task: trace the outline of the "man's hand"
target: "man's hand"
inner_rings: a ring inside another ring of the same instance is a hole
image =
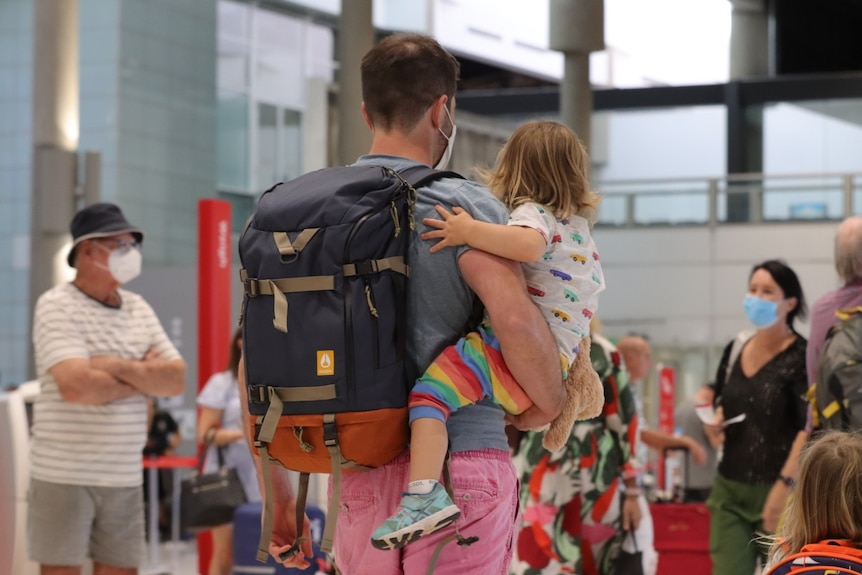
[[[440,205],[435,205],[436,210],[442,219],[424,218],[422,223],[429,227],[435,228],[435,231],[421,233],[421,239],[426,240],[441,238],[441,240],[431,247],[429,251],[433,253],[450,246],[458,246],[470,243],[469,239],[475,222],[471,215],[462,208],[457,206],[453,207],[453,214],[448,211]]]
[[[707,463],[708,457],[706,451],[703,446],[691,437],[686,437],[688,450],[694,462],[698,465],[703,465]]]
[[[155,347],[151,347],[147,352],[142,360],[143,361],[151,361],[160,359],[162,357]]]
[[[305,538],[293,555],[282,558],[281,554],[286,552],[293,544],[297,538],[295,500],[288,504],[276,500],[272,534],[269,547],[270,553],[276,561],[286,567],[304,569],[311,565],[306,558],[312,558],[313,554],[309,519],[305,515],[301,537]]]
[[[625,496],[624,499],[622,509],[622,526],[625,531],[633,531],[637,529],[640,523],[642,516],[638,498],[634,496]]]
[[[506,414],[505,418],[507,423],[522,431],[533,430],[544,426],[551,422],[555,417],[548,414],[539,409],[537,406],[533,405],[525,411],[518,415]]]

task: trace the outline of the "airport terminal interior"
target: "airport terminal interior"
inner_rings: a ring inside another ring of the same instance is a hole
[[[398,32],[427,33],[458,58],[462,70],[456,100],[457,139],[449,168],[470,178],[491,165],[512,131],[528,119],[554,119],[576,130],[591,157],[591,185],[602,197],[594,233],[607,282],[597,313],[603,335],[613,341],[632,333],[648,338],[655,364],[638,389],[645,419],[651,425],[714,378],[723,347],[747,324],[742,303],[753,264],[782,258],[798,273],[809,303],[840,284],[833,260],[833,244],[839,221],[862,212],[862,42],[857,30],[862,6],[837,0],[474,0],[62,0],[0,0],[0,274],[4,284],[0,294],[0,575],[35,575],[39,570],[26,556],[26,513],[29,472],[29,405],[38,394],[31,326],[34,302],[43,291],[74,276],[65,259],[72,241],[67,224],[80,207],[100,201],[115,203],[146,231],[142,274],[127,286],[149,302],[187,366],[184,394],[158,402],[177,424],[178,456],[196,457],[197,392],[214,372],[210,327],[226,339],[237,323],[243,292],[239,281],[238,238],[261,193],[275,184],[321,168],[350,164],[367,150],[371,138],[360,114],[359,62],[377,40]],[[193,575],[203,570],[198,539],[170,524],[165,534],[146,544],[144,574]],[[229,269],[228,305],[215,320],[201,302],[209,267]],[[326,480],[312,484],[310,501],[325,508]],[[206,220],[204,204],[217,199],[223,221]],[[177,481],[191,471],[187,464],[174,472]]]

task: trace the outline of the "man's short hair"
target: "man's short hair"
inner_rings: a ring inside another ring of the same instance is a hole
[[[372,124],[376,127],[386,131],[396,128],[407,131],[413,128],[436,99],[443,95],[449,96],[447,104],[450,108],[456,90],[460,66],[457,60],[433,38],[418,34],[395,34],[384,39],[364,56],[361,66],[362,94],[366,111]]]

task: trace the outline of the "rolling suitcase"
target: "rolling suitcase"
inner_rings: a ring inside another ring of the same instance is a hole
[[[666,503],[658,502],[649,506],[654,526],[654,546],[659,556],[657,574],[662,575],[710,575],[712,571],[712,563],[709,551],[710,516],[705,504],[701,503],[670,502]],[[687,487],[689,456],[687,450],[684,457],[685,472],[681,492]]]
[[[308,504],[306,511],[311,523],[311,534],[314,557],[308,561],[312,564],[306,569],[287,568],[274,562],[273,557],[268,557],[266,565],[256,560],[257,549],[260,532],[261,502],[250,502],[242,505],[236,509],[234,517],[233,542],[233,575],[319,575],[331,573],[327,557],[319,548],[325,522],[325,513],[319,508]]]

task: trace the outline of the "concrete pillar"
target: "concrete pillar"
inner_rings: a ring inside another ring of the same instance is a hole
[[[375,35],[372,18],[372,0],[350,0],[341,3],[342,9],[339,21],[339,54],[338,135],[338,163],[342,165],[353,163],[359,156],[368,152],[371,142],[371,134],[363,119],[361,112],[362,99],[360,66],[363,56],[375,45]]]
[[[729,75],[731,80],[764,77],[768,76],[770,72],[769,57],[769,43],[768,16],[764,0],[730,0],[733,7],[730,47],[730,64]]]
[[[589,60],[590,53],[604,49],[604,0],[550,0],[550,48],[564,53],[564,75],[560,88],[560,108],[562,121],[576,132],[589,150],[591,136],[591,122],[593,107]]]
[[[76,210],[75,189],[77,177],[77,149],[79,136],[79,111],[78,0],[34,0],[33,117],[33,139],[30,277],[30,307],[31,311],[40,294],[69,277],[69,269],[64,259],[70,240],[68,232],[69,224]]]

